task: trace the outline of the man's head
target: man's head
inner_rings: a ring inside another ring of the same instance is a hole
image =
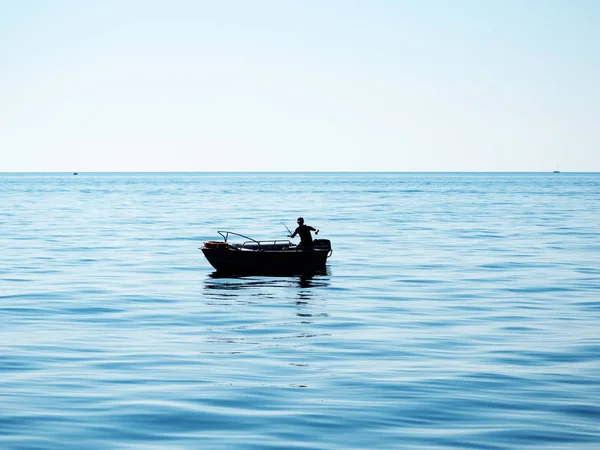
[[[304,223],[304,219],[301,217],[300,216],[297,220],[297,222],[300,226],[301,225]]]

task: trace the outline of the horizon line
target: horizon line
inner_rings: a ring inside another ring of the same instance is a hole
[[[554,170],[517,170],[505,171],[483,170],[449,170],[449,171],[435,170],[386,171],[371,170],[365,171],[279,171],[275,170],[271,171],[243,171],[239,170],[223,171],[184,171],[172,170],[168,171],[148,170],[133,171],[123,170],[76,171],[68,170],[61,170],[59,171],[0,171],[0,174],[81,174],[149,174],[220,174],[229,173],[252,174],[252,173],[261,174],[269,173],[276,174],[329,174],[333,173],[346,174],[371,173],[375,174],[379,173],[383,174],[402,173],[406,174],[415,173],[497,173],[503,173],[507,174],[512,173],[556,173]],[[600,171],[568,171],[566,172],[561,170],[558,173],[600,173]]]

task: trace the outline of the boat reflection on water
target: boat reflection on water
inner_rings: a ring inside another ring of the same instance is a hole
[[[252,303],[266,299],[264,298],[274,299],[281,298],[289,301],[292,293],[301,302],[305,302],[314,296],[317,291],[330,286],[331,270],[327,267],[322,269],[295,275],[236,275],[224,274],[217,271],[209,274],[204,284],[207,296],[213,299],[230,300],[235,298],[235,302]]]
[[[204,336],[201,352],[211,355],[210,361],[223,362],[228,365],[224,378],[229,386],[256,386],[281,389],[310,387],[318,384],[327,368],[317,356],[319,349],[328,347],[327,343],[332,339],[328,324],[332,321],[327,297],[330,290],[330,274],[327,269],[316,272],[299,275],[277,276],[224,275],[216,272],[205,276],[202,303],[195,304],[202,314],[202,326],[198,327],[198,332]],[[232,371],[228,368],[242,366],[250,369]]]
[[[208,289],[221,289],[225,288],[234,290],[251,288],[261,286],[279,286],[292,287],[295,285],[300,288],[323,287],[329,286],[329,278],[331,274],[329,267],[299,274],[282,274],[274,273],[262,275],[241,275],[229,274],[216,271],[209,274],[205,286]]]
[[[252,342],[259,346],[278,347],[294,343],[295,352],[306,344],[306,338],[329,339],[330,334],[318,329],[313,329],[313,324],[329,319],[327,296],[329,289],[331,272],[326,269],[315,272],[292,276],[226,276],[218,272],[210,273],[204,283],[204,302],[213,314],[217,313],[221,325],[213,330],[223,332],[228,329],[227,333],[228,339],[237,334],[237,339],[245,343]],[[307,364],[301,358],[293,364]]]

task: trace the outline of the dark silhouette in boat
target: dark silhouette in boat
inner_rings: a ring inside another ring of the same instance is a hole
[[[308,248],[298,246],[287,240],[277,240],[259,241],[243,235],[229,231],[217,231],[223,237],[223,241],[206,241],[201,249],[208,261],[219,273],[236,274],[304,274],[324,270],[327,258],[332,254],[331,242],[326,239],[316,239],[312,241],[312,247]],[[231,235],[243,238],[244,242],[237,244],[228,242]]]
[[[294,238],[296,235],[300,235],[301,241],[298,247],[307,248],[311,248],[313,245],[313,241],[311,231],[314,231],[316,236],[317,234],[318,236],[319,230],[305,224],[303,217],[298,217],[297,222],[298,226],[294,232],[289,235],[290,238]]]

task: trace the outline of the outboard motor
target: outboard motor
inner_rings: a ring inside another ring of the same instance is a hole
[[[331,250],[331,245],[330,240],[326,239],[317,239],[313,240],[313,248],[316,249]]]

